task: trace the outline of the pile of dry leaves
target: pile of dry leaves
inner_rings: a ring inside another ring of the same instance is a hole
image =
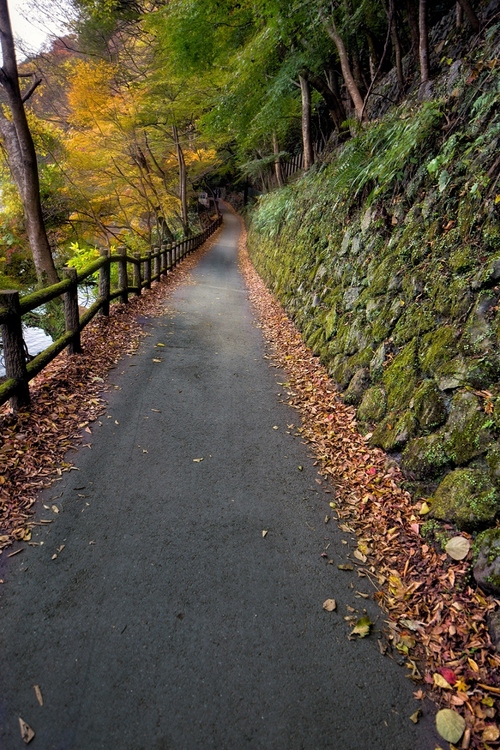
[[[161,315],[164,311],[165,299],[178,284],[185,282],[189,271],[217,239],[217,232],[197,251],[183,260],[182,264],[149,291],[138,297],[131,298],[129,305],[112,305],[109,319],[98,315],[82,332],[83,354],[70,356],[63,352],[30,383],[32,402],[29,411],[11,414],[7,404],[0,408],[0,554],[15,541],[31,541],[33,505],[40,490],[48,486],[59,476],[73,467],[67,460],[68,451],[80,445],[86,434],[91,432],[90,424],[105,409],[102,393],[106,386],[104,378],[122,356],[132,356],[145,332],[138,322],[139,317]]]
[[[334,505],[342,530],[358,535],[353,564],[358,565],[358,575],[370,577],[376,588],[375,597],[388,614],[387,629],[392,647],[405,656],[410,676],[422,686],[415,693],[417,698],[431,697],[441,708],[451,709],[442,715],[457,721],[460,749],[500,747],[500,695],[500,656],[492,646],[485,622],[486,615],[500,604],[477,589],[470,577],[470,551],[466,560],[458,561],[427,543],[420,534],[419,504],[413,506],[409,494],[399,487],[403,478],[395,464],[381,450],[370,448],[356,429],[355,410],[342,402],[324,368],[304,344],[297,330],[254,270],[248,258],[243,237],[240,250],[241,266],[265,337],[272,347],[272,356],[287,372],[288,404],[299,410],[302,420],[301,434],[312,446],[322,474],[334,482],[336,493]]]

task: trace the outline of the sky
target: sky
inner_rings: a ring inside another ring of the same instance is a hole
[[[57,21],[55,8],[51,14],[48,10],[42,10],[39,4],[35,13],[30,7],[30,4],[25,0],[8,0],[9,10],[15,39],[21,40],[18,46],[18,51],[19,59],[22,59],[22,47],[27,48],[32,52],[39,51],[48,38],[50,34],[56,35],[63,33],[63,25]]]

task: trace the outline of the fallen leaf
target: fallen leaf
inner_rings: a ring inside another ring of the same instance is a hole
[[[362,553],[359,549],[355,549],[353,553],[354,557],[364,563],[368,560],[367,559],[366,555]]]
[[[422,714],[422,713],[421,709],[417,709],[417,711],[416,711],[409,717],[411,721],[415,724],[417,724]]]
[[[354,569],[353,565],[349,564],[338,564],[337,567],[340,570],[346,571],[350,571],[354,570]]]
[[[500,732],[499,728],[495,725],[489,725],[483,730],[482,737],[482,742],[495,742],[500,736]]]
[[[479,668],[478,664],[471,658],[468,658],[467,661],[469,665],[469,666],[473,671],[477,673],[480,671]]]
[[[424,501],[421,506],[419,511],[418,511],[420,515],[424,515],[430,512],[430,506]]]
[[[61,511],[60,510],[57,505],[52,505],[51,508],[52,511],[57,514]]]
[[[451,689],[451,685],[450,684],[442,675],[438,673],[434,673],[433,675],[433,679],[434,685],[444,689]]]
[[[158,343],[157,342],[156,347],[164,347],[167,346],[163,343]]]
[[[33,685],[34,689],[37,700],[40,706],[43,706],[43,699],[40,687],[37,685]]]
[[[363,616],[357,620],[355,626],[351,632],[351,635],[359,635],[360,638],[363,638],[369,635],[371,626],[373,624],[368,616]]]
[[[445,546],[445,550],[449,556],[453,559],[458,561],[462,560],[466,558],[471,546],[469,540],[464,537],[460,536],[456,536],[449,540]]]
[[[25,744],[29,744],[34,737],[35,733],[31,727],[19,716],[19,723],[20,727],[21,737]]]
[[[276,424],[274,427],[273,425],[273,430],[278,430],[279,428]]]
[[[152,362],[153,361],[155,363],[161,363],[162,361],[161,359],[157,358],[153,358]]]
[[[118,420],[114,420],[114,423],[117,425],[119,425],[119,421]]]
[[[267,536],[268,532],[268,530],[263,530],[262,533],[262,537],[265,538]]]
[[[437,712],[436,717],[436,728],[441,737],[447,741],[454,744],[460,740],[464,732],[466,725],[464,718],[454,710],[445,708]]]
[[[204,460],[203,457],[201,458],[194,458],[193,461],[194,462],[198,463]]]
[[[457,677],[453,670],[446,667],[441,667],[437,669],[439,673],[449,684],[451,687],[457,683]]]
[[[326,599],[322,606],[324,610],[330,612],[336,610],[337,606],[335,599]]]

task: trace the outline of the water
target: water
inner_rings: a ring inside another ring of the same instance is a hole
[[[45,333],[41,328],[33,327],[27,327],[23,326],[23,336],[30,356],[33,357],[41,352],[49,346],[53,342],[52,338]],[[0,346],[0,377],[5,376],[5,370],[3,354],[3,350]]]

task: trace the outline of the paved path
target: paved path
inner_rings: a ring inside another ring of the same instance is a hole
[[[297,421],[297,415],[278,400],[284,374],[269,366],[236,263],[237,219],[229,213],[217,244],[193,271],[193,282],[176,289],[165,317],[148,323],[149,334],[136,357],[123,359],[114,374],[108,411],[93,431],[90,450],[82,447],[75,459],[80,470],[69,472],[43,498],[61,509],[57,517],[40,507],[39,516],[55,518],[49,527],[38,528],[34,540],[45,543],[9,559],[1,557],[2,603],[0,622],[0,749],[23,748],[18,725],[19,715],[35,729],[34,750],[428,750],[434,748],[430,715],[415,727],[408,718],[418,707],[411,694],[415,687],[393,661],[379,654],[376,633],[363,641],[348,641],[347,607],[368,608],[379,629],[384,619],[373,603],[356,596],[356,590],[371,592],[367,580],[336,569],[352,542],[324,521],[329,499],[303,444],[286,426]],[[322,602],[332,596],[338,601],[338,612],[323,613]],[[33,685],[40,685],[45,705],[38,706]],[[335,565],[320,556],[326,548]]]

